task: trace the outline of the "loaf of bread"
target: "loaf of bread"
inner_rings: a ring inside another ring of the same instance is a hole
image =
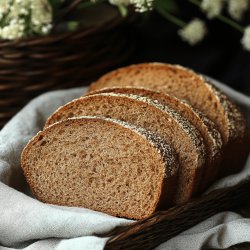
[[[180,168],[178,184],[175,200],[178,204],[188,201],[198,190],[198,189],[204,169],[204,165],[206,161],[206,156],[205,147],[201,136],[197,129],[187,120],[172,109],[148,98],[134,95],[130,95],[110,93],[103,93],[84,97],[74,100],[58,109],[47,121],[46,127],[54,123],[68,118],[89,115],[93,116],[109,117],[125,121],[151,131],[159,135],[174,148],[178,155],[180,163]]]
[[[246,125],[246,121],[237,107],[230,101],[226,95],[222,93],[202,76],[190,70],[178,65],[172,65],[160,63],[144,63],[126,67],[110,72],[103,76],[91,85],[89,91],[95,91],[104,88],[117,86],[121,87],[128,86],[133,86],[146,87],[150,89],[157,90],[169,94],[186,101],[195,108],[202,112],[212,121],[216,124],[222,136],[223,142],[225,146],[223,157],[222,167],[220,169],[220,176],[236,173],[244,166],[250,148],[249,141],[249,132]]]
[[[33,193],[39,200],[53,204],[84,207],[111,214],[111,215],[136,219],[142,219],[149,216],[158,208],[166,208],[175,191],[177,175],[179,166],[177,156],[173,149],[156,135],[148,131],[130,124],[112,119],[92,117],[83,117],[75,119],[71,119],[55,124],[40,132],[28,143],[22,154],[22,168]]]
[[[158,209],[165,209],[173,205],[185,203],[193,197],[201,193],[216,180],[222,176],[238,172],[243,166],[250,149],[249,134],[246,121],[236,105],[203,77],[190,70],[180,66],[157,63],[145,63],[122,68],[106,74],[91,85],[87,94],[60,107],[48,118],[43,131],[39,132],[28,144],[22,154],[22,168],[33,193],[41,201],[53,204],[84,207],[117,216],[138,219],[146,218]]]
[[[220,132],[217,130],[216,125],[203,114],[197,110],[196,110],[186,102],[165,93],[157,91],[150,90],[145,88],[133,87],[114,87],[112,88],[106,88],[95,91],[89,93],[89,95],[104,93],[113,93],[132,94],[136,95],[143,96],[159,101],[160,103],[169,107],[176,111],[185,118],[199,131],[203,138],[207,153],[207,162],[203,173],[202,180],[201,184],[199,188],[199,192],[201,192],[205,189],[212,183],[213,183],[218,175],[219,168],[221,161],[221,156],[223,149],[223,144]]]

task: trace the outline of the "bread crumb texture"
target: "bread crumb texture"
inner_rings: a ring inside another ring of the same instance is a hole
[[[109,119],[93,117],[82,117],[59,122],[39,133],[28,143],[22,154],[22,168],[29,184],[35,196],[42,201],[53,204],[84,207],[118,216],[139,219],[147,217],[155,211],[159,202],[164,182],[168,183],[168,179],[176,178],[178,167],[177,157],[173,150],[160,138],[150,132],[126,123]]]

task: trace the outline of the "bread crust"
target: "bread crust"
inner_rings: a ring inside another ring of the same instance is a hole
[[[190,96],[187,96],[187,100],[191,105],[196,98],[195,93],[196,89],[200,88],[212,97],[211,104],[211,111],[216,109],[221,111],[217,113],[223,124],[218,123],[213,116],[209,116],[206,112],[207,111],[202,109],[211,121],[215,122],[222,136],[223,142],[226,146],[224,150],[223,158],[223,162],[221,166],[220,176],[223,176],[235,173],[241,170],[247,158],[250,148],[248,141],[249,139],[249,130],[245,118],[233,102],[229,98],[210,83],[207,79],[191,70],[178,65],[173,65],[161,63],[143,63],[141,64],[137,64],[111,71],[100,78],[90,86],[89,91],[95,91],[104,87],[134,85],[135,86],[144,86],[156,90],[162,91],[166,93],[170,92],[175,95],[175,94],[163,84],[159,84],[156,80],[146,85],[140,81],[140,77],[144,72],[152,70],[158,70],[162,72],[165,71],[167,76],[169,72],[183,79],[190,79],[193,85],[193,90]],[[111,81],[117,77],[122,78],[122,77],[131,73],[132,71],[135,75],[136,71],[138,78],[134,77],[132,84],[127,84],[126,81],[115,84]],[[199,109],[202,107],[202,103],[200,103],[200,107],[195,107]],[[156,79],[157,75],[153,78]]]
[[[151,68],[155,68],[167,71],[173,71],[177,74],[181,74],[183,78],[192,76],[200,80],[200,84],[203,84],[207,91],[211,93],[217,100],[223,109],[228,131],[223,131],[222,136],[225,143],[232,138],[240,137],[242,138],[245,134],[246,128],[246,124],[245,119],[242,114],[234,103],[223,93],[217,88],[207,79],[197,74],[193,71],[189,69],[183,67],[179,65],[174,65],[159,63],[144,63],[140,64],[136,64],[132,65],[112,71],[103,76],[95,82],[91,84],[87,93],[100,89],[104,87],[108,86],[108,81],[117,75],[121,74],[125,74],[131,71],[140,70],[146,70]],[[156,90],[161,91],[163,86],[161,86],[156,83],[158,85]],[[139,86],[143,87],[144,85],[136,82],[135,86]],[[125,82],[123,86],[127,86]],[[145,86],[145,87],[149,88],[149,86]],[[117,84],[113,86],[118,86]]]
[[[250,149],[250,137],[249,130],[246,119],[239,109],[236,104],[232,101],[223,93],[216,87],[209,83],[209,80],[204,79],[208,87],[214,94],[223,107],[224,109],[224,114],[228,128],[228,133],[224,141],[226,141],[226,144],[224,148],[223,160],[222,161],[222,166],[219,170],[219,177],[223,177],[229,175],[234,174],[240,171],[243,167],[247,159]]]

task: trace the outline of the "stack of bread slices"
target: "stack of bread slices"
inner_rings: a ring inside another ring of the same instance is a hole
[[[158,63],[146,63],[121,68],[106,74],[91,85],[87,94],[66,104],[54,112],[47,120],[44,130],[38,133],[28,144],[22,154],[22,167],[27,180],[35,196],[41,201],[53,204],[84,207],[107,213],[112,215],[136,219],[146,218],[158,209],[165,209],[172,205],[181,204],[200,194],[216,180],[221,177],[238,172],[243,166],[249,152],[250,147],[247,123],[239,109],[228,98],[202,76],[180,66]]]

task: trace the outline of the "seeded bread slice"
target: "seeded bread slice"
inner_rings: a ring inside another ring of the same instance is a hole
[[[167,94],[161,92],[150,90],[145,88],[133,87],[115,87],[111,88],[106,88],[91,92],[88,94],[90,95],[102,93],[111,93],[132,94],[147,97],[158,101],[162,104],[167,106],[173,109],[179,113],[191,123],[199,131],[203,138],[207,151],[207,157],[208,159],[202,179],[201,185],[199,191],[201,192],[209,186],[214,181],[218,178],[219,164],[220,166],[221,160],[222,147],[223,145],[221,135],[219,131],[217,130],[216,125],[200,112],[191,107],[188,103]]]
[[[221,176],[237,172],[242,168],[250,150],[249,139],[249,134],[246,121],[245,119],[239,110],[227,97],[211,84],[203,77],[190,70],[180,66],[160,63],[145,63],[143,64],[133,65],[116,70],[106,74],[91,85],[89,91],[94,91],[101,88],[117,86],[123,87],[126,86],[143,86],[154,90],[158,90],[175,96],[178,98],[185,100],[194,107],[201,111],[211,120],[217,125],[222,137],[223,141],[226,146],[221,169]]]
[[[150,132],[121,121],[94,117],[83,117],[75,119],[70,119],[53,125],[36,135],[28,144],[22,154],[22,167],[27,180],[35,196],[40,200],[47,203],[70,206],[76,206],[88,208],[107,213],[112,215],[136,219],[143,219],[152,214],[157,208],[165,206],[173,194],[179,165],[174,151],[161,138]]]
[[[142,127],[157,134],[170,144],[177,153],[180,164],[180,171],[178,179],[178,183],[176,193],[175,202],[179,204],[188,201],[192,195],[198,191],[198,187],[206,159],[206,155],[205,148],[202,137],[195,127],[189,123],[186,119],[173,110],[159,103],[148,98],[134,95],[129,95],[109,93],[103,93],[105,94],[92,95],[77,99],[60,108],[47,120],[46,127],[56,122],[72,117],[76,117],[84,115],[104,116],[128,122],[137,126]]]

